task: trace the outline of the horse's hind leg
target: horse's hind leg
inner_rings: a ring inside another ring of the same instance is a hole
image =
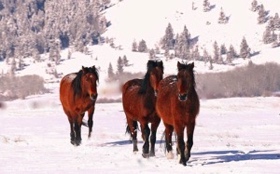
[[[75,123],[74,124],[74,128],[76,136],[75,139],[76,137],[75,141],[77,146],[79,146],[81,143],[81,139],[82,141],[81,136],[81,129],[82,121],[82,117],[80,114],[76,119]]]
[[[68,112],[63,108],[68,118],[68,119],[70,126],[70,140],[71,144],[75,145],[75,137],[76,137],[74,129],[74,125],[72,117],[70,113]]]
[[[73,122],[69,120],[70,128],[70,140],[71,144],[75,145],[76,144],[75,139],[75,134]]]
[[[149,157],[149,143],[150,129],[147,123],[145,124],[141,124],[142,138],[143,136],[144,143],[143,148],[143,152],[142,156],[145,158]]]
[[[135,121],[129,118],[127,118],[128,127],[127,128],[127,132],[131,132],[130,133],[132,139],[133,147],[133,152],[137,152],[138,151],[137,142],[137,132],[138,126],[137,121]]]
[[[159,116],[151,125],[151,134],[150,139],[151,145],[150,156],[155,156],[155,149],[156,137],[157,129],[159,125],[160,121],[160,120]]]

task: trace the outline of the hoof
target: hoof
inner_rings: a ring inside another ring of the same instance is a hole
[[[155,155],[155,153],[154,152],[150,152],[149,156],[152,157],[156,156]]]
[[[150,157],[149,153],[144,153],[141,155],[145,158],[149,158]]]
[[[172,151],[169,151],[169,153],[168,151],[166,155],[167,159],[173,159],[174,157],[174,155]]]
[[[76,142],[73,140],[70,141],[72,145],[76,145]]]
[[[180,160],[180,164],[183,164],[181,165],[186,166],[186,161],[182,162],[184,161]]]

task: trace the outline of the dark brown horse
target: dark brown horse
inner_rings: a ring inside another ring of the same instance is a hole
[[[129,132],[131,136],[133,144],[133,152],[138,151],[137,142],[137,135],[138,121],[140,124],[141,130],[144,143],[143,148],[143,157],[155,156],[155,150],[156,134],[160,121],[160,119],[155,112],[155,108],[156,96],[158,85],[160,81],[163,77],[163,63],[160,61],[155,61],[149,60],[147,64],[147,71],[144,79],[133,79],[128,81],[123,85],[122,92],[122,99],[123,107],[126,117],[128,126],[127,127],[127,132]],[[151,123],[151,131],[148,125],[148,123]],[[150,148],[149,139],[150,137],[151,149]]]
[[[71,143],[74,145],[80,145],[81,141],[81,130],[82,120],[86,111],[88,112],[88,122],[89,132],[88,137],[90,138],[92,130],[93,122],[93,115],[95,108],[95,104],[97,97],[97,83],[99,78],[98,73],[94,65],[91,67],[84,67],[78,72],[69,74],[63,77],[60,83],[60,100],[64,111],[68,118],[70,124],[70,128],[71,132],[70,131]]]
[[[193,71],[194,63],[188,64],[181,64],[179,61],[177,64],[178,71],[178,75],[169,76],[163,79],[159,84],[157,100],[156,105],[156,110],[158,114],[164,123],[165,129],[166,146],[169,157],[171,158],[173,157],[172,148],[172,135],[174,128],[177,135],[177,153],[180,154],[180,161],[184,166],[191,156],[190,152],[193,145],[193,136],[195,125],[196,116],[198,115],[200,106],[199,99],[195,89],[195,79]],[[186,128],[187,138],[186,147],[184,140],[184,130]]]

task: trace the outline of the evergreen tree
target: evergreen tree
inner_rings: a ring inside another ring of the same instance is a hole
[[[138,45],[137,44],[136,40],[134,40],[132,44],[132,50],[133,52],[137,52]]]
[[[153,49],[152,48],[149,52],[149,59],[152,60],[156,58],[155,50]]]
[[[274,28],[280,30],[280,19],[278,13],[275,13],[274,20],[273,18],[274,24]]]
[[[142,39],[139,43],[138,47],[138,51],[141,52],[147,52],[148,49],[146,44],[145,40]]]
[[[227,50],[225,44],[222,44],[220,48],[220,54],[222,55],[227,53]]]
[[[209,62],[209,70],[213,70],[214,66],[213,65],[213,61],[210,57]]]
[[[276,33],[274,37],[275,37],[275,39],[272,43],[272,48],[276,48],[276,47],[280,46],[280,33],[278,37],[279,37],[279,41],[278,41]]]
[[[119,57],[117,63],[117,68],[118,74],[122,74],[123,72],[123,62],[121,57]]]
[[[240,57],[245,58],[243,59],[248,58],[250,57],[250,49],[245,38],[246,37],[243,37],[240,47]]]
[[[263,34],[263,43],[266,44],[270,44],[272,42],[271,31],[270,27],[266,27],[266,28]]]
[[[170,55],[169,50],[170,49],[166,48],[164,54],[164,55],[166,58],[166,60],[170,59]]]
[[[232,63],[233,57],[232,53],[230,52],[231,51],[227,52],[226,59],[227,64],[228,63]]]
[[[163,38],[162,39],[161,44],[163,49],[169,48],[167,49],[173,49],[174,47],[174,34],[173,29],[171,23],[168,23],[168,25],[165,31],[165,34]]]
[[[275,29],[274,18],[272,17],[270,17],[268,21],[267,27],[271,30],[269,31],[274,31]]]
[[[213,45],[214,52],[213,56],[214,54],[213,59],[214,63],[219,63],[220,55],[220,50],[218,45],[216,41],[215,41]]]
[[[253,0],[251,4],[251,11],[255,12],[256,10],[257,12],[258,4],[257,0]]]
[[[229,48],[229,52],[233,58],[239,57],[238,56],[235,49],[232,44],[231,44]]]
[[[129,62],[125,54],[123,57],[123,64],[124,66],[128,66],[129,65],[128,62]]]
[[[262,3],[259,7],[258,16],[258,24],[261,24],[265,23],[267,19],[266,18],[266,12]]]
[[[192,54],[193,59],[196,60],[200,60],[201,59],[198,47],[198,46],[197,44]]]
[[[221,7],[220,15],[218,21],[219,24],[226,24],[228,21],[228,19],[225,14],[222,8]]]
[[[108,72],[108,77],[109,79],[113,79],[115,74],[114,73],[113,68],[111,62],[109,63]]]
[[[206,49],[204,49],[203,52],[203,59],[205,64],[209,61],[209,57],[210,57]]]
[[[204,0],[203,3],[203,11],[206,12],[210,11],[211,9],[210,2],[208,0]]]

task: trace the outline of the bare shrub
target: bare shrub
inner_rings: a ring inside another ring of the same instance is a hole
[[[197,74],[197,87],[199,95],[203,98],[215,98],[238,97],[267,96],[272,93],[280,90],[280,78],[279,74],[280,70],[280,65],[275,63],[267,63],[263,65],[256,65],[252,63],[245,67],[237,68],[231,71],[219,73],[215,73]]]
[[[4,101],[7,100],[11,100],[19,98],[23,99],[29,95],[40,94],[47,92],[47,90],[44,86],[44,79],[41,77],[37,75],[25,75],[27,76],[16,77],[4,76],[0,78],[0,91],[2,91],[2,95],[0,95],[0,99]]]

